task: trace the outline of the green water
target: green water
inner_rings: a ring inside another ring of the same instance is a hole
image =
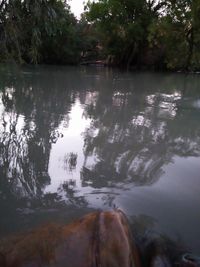
[[[144,228],[164,235],[174,240],[178,239],[190,251],[200,255],[200,213],[199,209],[200,199],[200,75],[191,75],[163,73],[133,73],[103,68],[77,67],[24,67],[20,69],[14,66],[1,66],[0,71],[0,231],[1,237],[26,230],[46,222],[58,221],[67,223],[91,210],[120,208],[126,213],[130,221],[135,222]]]

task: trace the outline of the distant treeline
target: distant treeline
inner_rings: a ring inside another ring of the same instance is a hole
[[[77,20],[71,12],[69,6],[65,0],[1,0],[0,5],[0,61],[16,61],[22,63],[73,64],[77,64],[82,61],[103,59],[110,65],[118,65],[128,68],[184,70],[200,70],[200,0],[194,0],[109,0],[89,1],[85,7],[85,11],[82,15],[80,20]]]

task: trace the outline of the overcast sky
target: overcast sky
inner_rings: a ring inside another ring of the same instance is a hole
[[[81,13],[83,12],[83,8],[84,6],[83,2],[85,2],[83,1],[88,2],[84,0],[69,0],[68,2],[71,7],[71,11],[75,14],[75,17],[76,15],[78,19],[79,18]]]

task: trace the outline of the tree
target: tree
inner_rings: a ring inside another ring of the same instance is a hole
[[[184,69],[182,70],[198,69],[200,66],[199,50],[200,30],[199,31],[200,22],[199,18],[200,12],[200,6],[199,1],[192,1],[180,0],[176,1],[170,0],[166,2],[165,14],[151,26],[151,28],[149,36],[149,40],[154,49],[157,47],[162,47],[164,51],[165,57],[165,61],[167,68],[172,69]]]
[[[77,62],[80,53],[79,44],[79,40],[77,37],[77,22],[74,16],[70,11],[69,6],[62,0],[11,0],[7,1],[2,1],[0,12],[0,60],[13,59],[19,62],[38,63],[73,63]]]
[[[21,10],[21,2],[20,0],[16,0],[10,1],[2,0],[0,7],[0,58],[3,59],[10,58],[12,57],[16,58],[20,61],[22,60],[20,44],[22,36],[21,33],[22,24],[21,23],[21,15],[22,17]]]
[[[159,12],[163,6],[163,2],[139,0],[132,1],[128,0],[101,0],[97,2],[88,2],[86,9],[86,16],[88,21],[96,25],[99,30],[102,41],[107,51],[107,55],[112,54],[115,58],[116,63],[129,67],[131,64],[139,66],[142,64],[142,57],[148,45],[148,29],[153,20],[158,18]]]

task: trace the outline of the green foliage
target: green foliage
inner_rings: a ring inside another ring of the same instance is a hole
[[[65,0],[1,0],[0,5],[0,61],[13,60],[21,63],[25,62],[34,64],[38,63],[59,64],[75,64],[90,56],[92,60],[107,58],[110,63],[127,67],[181,70],[200,70],[200,0],[108,0],[90,1],[86,4],[84,13],[79,21],[76,20]]]
[[[148,3],[144,0],[123,0],[125,1],[117,0],[101,0],[97,2],[88,2],[86,9],[86,16],[89,22],[94,23],[103,37],[102,39],[103,45],[107,51],[107,55],[111,54],[115,59],[118,64],[127,65],[127,68],[130,64],[141,65],[142,63],[142,59],[141,55],[143,55],[147,45],[148,45],[148,38],[147,40],[149,26],[156,17],[157,19],[159,7],[156,11],[157,4],[153,1],[148,1]]]
[[[108,55],[114,56],[116,63],[125,65],[128,67],[131,65],[138,67],[168,68],[169,69],[200,69],[200,2],[197,0],[163,0],[159,1],[151,0],[100,0],[97,2],[88,2],[86,6],[86,16],[89,22],[94,24],[102,37],[101,41]]]
[[[1,2],[0,15],[0,60],[13,59],[19,62],[38,63],[76,63],[80,54],[79,38],[77,38],[77,22],[75,18],[71,13],[68,6],[65,1],[59,0],[10,0]]]

